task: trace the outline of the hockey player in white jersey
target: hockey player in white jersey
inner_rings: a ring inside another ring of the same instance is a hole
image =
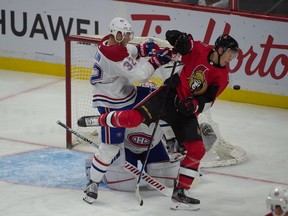
[[[109,26],[109,35],[105,36],[101,41],[95,55],[95,59],[91,76],[90,81],[93,86],[93,107],[97,108],[99,113],[102,114],[116,110],[125,110],[133,108],[136,103],[143,99],[142,93],[137,91],[136,87],[133,85],[133,81],[145,82],[152,76],[156,69],[171,61],[171,51],[167,48],[160,50],[156,43],[149,41],[143,44],[136,45],[128,44],[133,37],[133,32],[130,24],[125,18],[116,17],[111,22]],[[83,200],[91,204],[97,199],[98,193],[98,186],[112,160],[119,151],[121,142],[123,144],[125,133],[125,128],[114,128],[105,126],[101,128],[101,143],[98,151],[94,154],[90,174],[90,180],[85,191],[86,195]],[[152,52],[154,53],[147,61],[141,62],[137,61],[138,58],[149,56]],[[95,114],[97,113],[95,109]]]

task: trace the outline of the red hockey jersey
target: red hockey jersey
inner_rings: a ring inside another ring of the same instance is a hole
[[[194,46],[191,52],[183,56],[181,61],[185,64],[180,74],[180,82],[177,87],[177,91],[179,100],[189,97],[193,97],[197,100],[199,104],[199,108],[198,112],[202,112],[206,102],[212,104],[217,96],[225,89],[229,82],[229,73],[227,67],[220,67],[219,65],[215,64],[209,60],[210,53],[213,51],[211,47],[207,45],[200,41],[194,41]]]

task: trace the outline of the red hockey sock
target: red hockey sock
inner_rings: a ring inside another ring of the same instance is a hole
[[[135,110],[126,110],[122,111],[114,111],[100,115],[99,120],[98,118],[99,125],[103,126],[114,127],[118,127],[131,128],[136,127],[143,122],[143,117],[141,113],[139,111]]]
[[[186,155],[180,166],[181,166],[179,174],[179,181],[177,187],[182,188],[189,189],[193,182],[195,177],[199,176],[198,170],[200,163],[201,160],[205,154],[205,147],[202,141],[198,140],[196,141],[184,142],[184,145],[187,151]]]

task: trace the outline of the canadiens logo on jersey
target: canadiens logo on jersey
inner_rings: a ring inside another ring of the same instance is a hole
[[[193,95],[200,95],[204,93],[207,89],[207,82],[205,78],[205,74],[204,74],[207,69],[208,71],[208,68],[203,65],[198,65],[200,66],[196,67],[194,71],[188,79],[189,84],[190,88],[191,91]]]
[[[127,136],[129,142],[133,145],[139,147],[148,147],[148,146],[150,143],[151,136],[146,135],[148,134],[138,133],[131,133],[133,134],[129,134],[128,138]]]

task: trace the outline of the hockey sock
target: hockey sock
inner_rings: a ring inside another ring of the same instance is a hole
[[[103,126],[114,127],[118,127],[131,128],[136,127],[143,122],[143,117],[141,113],[139,111],[135,110],[125,110],[123,111],[114,111],[100,115],[99,120],[99,125]]]
[[[200,163],[201,160],[205,154],[205,147],[202,141],[201,140],[197,140],[195,141],[185,142],[183,143],[187,151],[186,155],[182,162],[181,162],[179,175],[179,179],[178,186],[176,187],[183,188],[189,190],[191,185],[193,182],[195,177],[199,176],[198,170]]]

